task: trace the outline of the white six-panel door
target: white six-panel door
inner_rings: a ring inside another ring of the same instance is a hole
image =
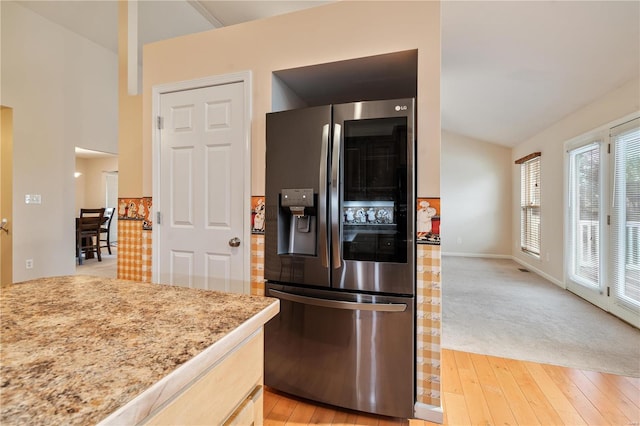
[[[220,291],[247,292],[247,287],[243,273],[245,269],[244,246],[250,241],[243,241],[243,221],[245,214],[243,201],[246,175],[244,169],[245,159],[244,86],[241,82],[161,94],[159,108],[161,116],[159,174],[160,222],[159,227],[158,282]],[[240,246],[234,246],[239,240]]]

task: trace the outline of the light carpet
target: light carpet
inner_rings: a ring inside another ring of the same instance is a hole
[[[112,247],[112,253],[110,256],[105,248],[104,248],[101,255],[102,261],[98,261],[97,258],[89,259],[85,259],[82,265],[76,264],[76,275],[89,275],[112,278],[117,278],[117,247]]]
[[[449,349],[603,372],[635,377],[640,377],[640,331],[624,322],[532,272],[520,272],[522,266],[512,260],[445,256],[442,261],[443,315],[443,326],[442,346]]]

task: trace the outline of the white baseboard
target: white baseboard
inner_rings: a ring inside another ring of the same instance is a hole
[[[511,255],[501,254],[493,254],[475,253],[471,253],[449,252],[442,252],[442,256],[468,257],[483,258],[509,259],[513,259]]]
[[[524,266],[528,269],[544,278],[558,286],[563,289],[566,289],[566,286],[564,282],[557,279],[553,277],[533,266],[525,262],[518,258],[512,256],[511,258],[516,262]]]
[[[429,405],[418,402],[416,402],[414,406],[414,414],[415,418],[421,419],[430,422],[442,424],[443,422],[443,412],[442,407]]]

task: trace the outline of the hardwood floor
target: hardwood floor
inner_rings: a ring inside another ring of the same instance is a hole
[[[442,354],[442,390],[444,414],[444,424],[449,425],[617,425],[640,425],[640,379],[516,360],[443,349]],[[307,425],[314,424],[337,425],[393,425],[428,426],[435,424],[415,419],[408,420],[388,418],[334,408],[294,398],[267,388],[264,400],[264,425]]]

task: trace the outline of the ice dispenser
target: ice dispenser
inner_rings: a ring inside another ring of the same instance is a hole
[[[278,254],[316,255],[316,213],[314,195],[313,189],[282,189],[280,195],[280,204],[278,222],[279,220],[278,250]]]

